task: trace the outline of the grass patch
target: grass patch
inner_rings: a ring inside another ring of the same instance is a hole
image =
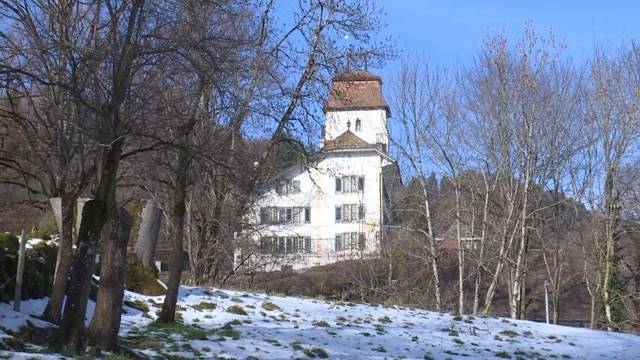
[[[244,316],[248,315],[246,311],[240,306],[236,305],[232,305],[228,307],[227,307],[225,311],[229,313],[231,313],[239,315],[244,315]]]
[[[448,335],[451,336],[455,337],[459,336],[459,332],[455,329],[450,329]]]
[[[382,346],[380,346],[371,350],[375,351],[385,353],[388,351]]]
[[[313,320],[312,323],[314,326],[325,327],[330,327],[330,325],[327,321],[323,320]]]
[[[261,306],[264,309],[268,311],[282,310],[280,308],[280,307],[275,304],[271,302],[263,302]]]
[[[157,321],[150,324],[148,328],[154,331],[159,331],[166,334],[179,334],[186,339],[201,340],[207,340],[207,332],[201,329],[191,326],[186,325],[179,322],[175,322],[167,323]]]
[[[452,341],[457,344],[461,345],[464,344],[464,340],[463,342],[460,338],[454,337]]]
[[[503,350],[503,351],[496,352],[494,355],[497,357],[501,358],[510,359],[511,357],[511,355],[507,352]]]
[[[504,330],[498,333],[500,334],[509,337],[509,338],[513,338],[519,335],[518,333],[512,330]]]
[[[213,310],[217,308],[217,304],[210,302],[202,302],[198,304],[192,306],[193,309],[200,311],[209,310]]]
[[[279,347],[283,345],[276,339],[266,339],[264,340],[274,346],[278,346]]]
[[[145,313],[149,311],[149,306],[144,301],[137,299],[136,300],[128,301],[130,300],[126,300],[122,303],[127,306],[136,309]]]
[[[308,349],[304,349],[304,354],[312,358],[318,357],[321,358],[328,358],[329,354],[324,349],[317,347],[316,347]]]
[[[298,350],[303,351],[304,349],[304,347],[302,346],[300,341],[295,341],[291,343],[291,347],[295,350]]]
[[[234,329],[228,324],[227,324],[222,327],[213,331],[213,334],[217,336],[224,337],[232,338],[233,340],[237,340],[239,339],[241,335],[240,331]]]
[[[385,316],[379,318],[378,321],[382,323],[386,323],[387,324],[392,323],[392,321],[389,317],[385,315]]]

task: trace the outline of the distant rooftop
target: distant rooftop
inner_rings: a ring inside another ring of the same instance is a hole
[[[333,111],[372,110],[378,109],[387,111],[387,116],[390,116],[390,109],[383,96],[381,87],[382,81],[380,77],[367,71],[355,71],[338,75],[334,77],[332,87],[326,104],[324,108],[324,112]]]

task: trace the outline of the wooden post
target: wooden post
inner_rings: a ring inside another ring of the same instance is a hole
[[[21,236],[19,250],[19,258],[17,267],[16,280],[15,292],[14,301],[14,311],[19,312],[22,293],[23,278],[25,258],[25,249],[27,240],[24,229],[21,232]]]

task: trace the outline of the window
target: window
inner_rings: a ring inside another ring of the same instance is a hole
[[[362,124],[360,119],[357,119],[355,125],[355,130],[357,131],[361,131],[362,129]]]
[[[261,224],[293,224],[310,223],[311,214],[310,213],[310,207],[262,207],[260,210],[260,220]]]
[[[364,177],[352,176],[342,176],[344,177],[339,177],[335,179],[336,187],[336,192],[351,193],[362,191],[364,190]]]
[[[260,254],[296,254],[311,253],[311,237],[295,236],[280,237],[272,236],[260,237]]]
[[[364,219],[364,209],[363,205],[353,204],[348,204],[346,205],[336,206],[335,211],[335,222],[343,222],[347,223],[352,222],[356,222]]]
[[[299,193],[300,191],[300,180],[284,180],[276,183],[276,193],[281,194],[292,194]]]
[[[366,250],[366,244],[365,237],[364,233],[352,232],[347,233],[335,234],[335,251],[358,250]]]

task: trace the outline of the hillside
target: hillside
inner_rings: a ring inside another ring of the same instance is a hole
[[[183,325],[159,326],[153,322],[163,297],[150,297],[128,292],[124,295],[127,303],[122,319],[121,344],[142,357],[253,359],[322,358],[380,359],[389,358],[423,359],[492,358],[533,359],[563,358],[580,359],[640,359],[640,336],[559,326],[500,318],[458,317],[449,314],[397,307],[387,308],[362,304],[331,302],[321,300],[189,287],[183,287],[180,294],[179,311]],[[46,302],[42,299],[24,301],[21,313],[12,312],[10,304],[0,303],[0,338],[5,348],[12,343],[9,334],[15,332],[28,321],[37,327],[52,327],[33,317],[39,315]],[[0,358],[60,358],[60,354],[43,354],[38,346],[26,344],[24,353],[0,351]]]

